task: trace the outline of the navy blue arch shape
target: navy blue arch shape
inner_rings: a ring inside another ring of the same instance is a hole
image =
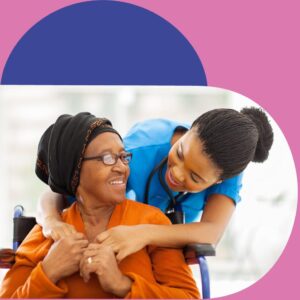
[[[143,8],[130,4],[114,1],[91,1],[72,5],[59,10],[47,16],[31,28],[21,39],[13,50],[5,66],[0,84],[20,84],[89,85],[207,85],[205,73],[201,62],[197,54],[189,42],[175,27],[159,16]]]

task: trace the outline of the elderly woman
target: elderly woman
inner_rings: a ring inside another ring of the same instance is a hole
[[[39,145],[36,174],[56,192],[76,196],[77,201],[62,214],[63,221],[76,227],[77,232],[56,242],[43,236],[41,227],[37,224],[19,248],[16,255],[16,263],[6,276],[1,287],[0,297],[27,298],[114,298],[118,297],[131,298],[198,298],[199,294],[189,269],[180,250],[166,249],[150,246],[130,255],[118,264],[113,251],[110,247],[95,242],[96,235],[117,225],[155,224],[170,224],[168,219],[156,208],[125,199],[126,184],[129,174],[128,164],[131,159],[131,154],[125,151],[120,135],[113,129],[108,119],[99,119],[88,113],[81,113],[75,116],[65,115],[60,116],[55,123],[48,128],[42,137]]]

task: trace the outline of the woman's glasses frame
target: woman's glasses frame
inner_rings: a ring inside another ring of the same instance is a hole
[[[103,165],[111,166],[115,165],[117,162],[119,158],[120,158],[123,164],[128,165],[130,162],[132,158],[132,153],[128,152],[122,152],[118,154],[112,153],[106,153],[96,156],[89,157],[85,157],[84,156],[83,161],[94,160],[101,161],[105,164]]]

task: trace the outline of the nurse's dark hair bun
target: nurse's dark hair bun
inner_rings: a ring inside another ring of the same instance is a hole
[[[267,116],[261,109],[253,107],[249,107],[251,108],[242,108],[241,113],[245,115],[253,121],[256,126],[257,129],[259,134],[257,143],[253,159],[251,160],[254,162],[264,162],[268,157],[270,149],[273,143],[273,131]]]
[[[231,109],[215,109],[207,112],[198,117],[192,124],[192,129],[196,133],[202,144],[202,149],[208,156],[219,170],[220,172],[219,178],[223,180],[237,175],[243,171],[251,161],[256,162],[262,162],[267,159],[273,140],[273,132],[267,116],[261,109],[252,107],[250,108],[243,108],[241,112]]]

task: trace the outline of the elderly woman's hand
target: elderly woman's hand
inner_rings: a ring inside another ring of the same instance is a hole
[[[76,233],[65,238],[59,240],[52,245],[48,253],[44,259],[42,263],[42,267],[45,273],[50,280],[55,283],[59,280],[76,272],[79,270],[79,264],[84,252],[87,248],[88,244],[88,241],[82,233]]]
[[[67,237],[72,235],[77,232],[73,226],[62,221],[58,221],[57,219],[53,218],[47,218],[44,222],[43,231],[43,235],[48,238],[52,238],[54,241],[58,241],[59,239]]]
[[[124,275],[122,273],[118,267],[114,252],[110,247],[102,245],[95,243],[89,245],[85,251],[82,259],[80,263],[80,273],[86,283],[90,278],[90,273],[96,273],[99,281],[103,290],[107,292],[111,293],[119,297],[125,297],[128,292],[130,291],[132,283],[131,279]]]
[[[150,242],[149,236],[147,232],[147,225],[142,225],[128,226],[120,225],[107,230],[103,232],[97,236],[96,241],[105,246],[109,246],[113,250],[116,255],[117,261],[119,262],[128,256],[140,250],[149,244]]]

